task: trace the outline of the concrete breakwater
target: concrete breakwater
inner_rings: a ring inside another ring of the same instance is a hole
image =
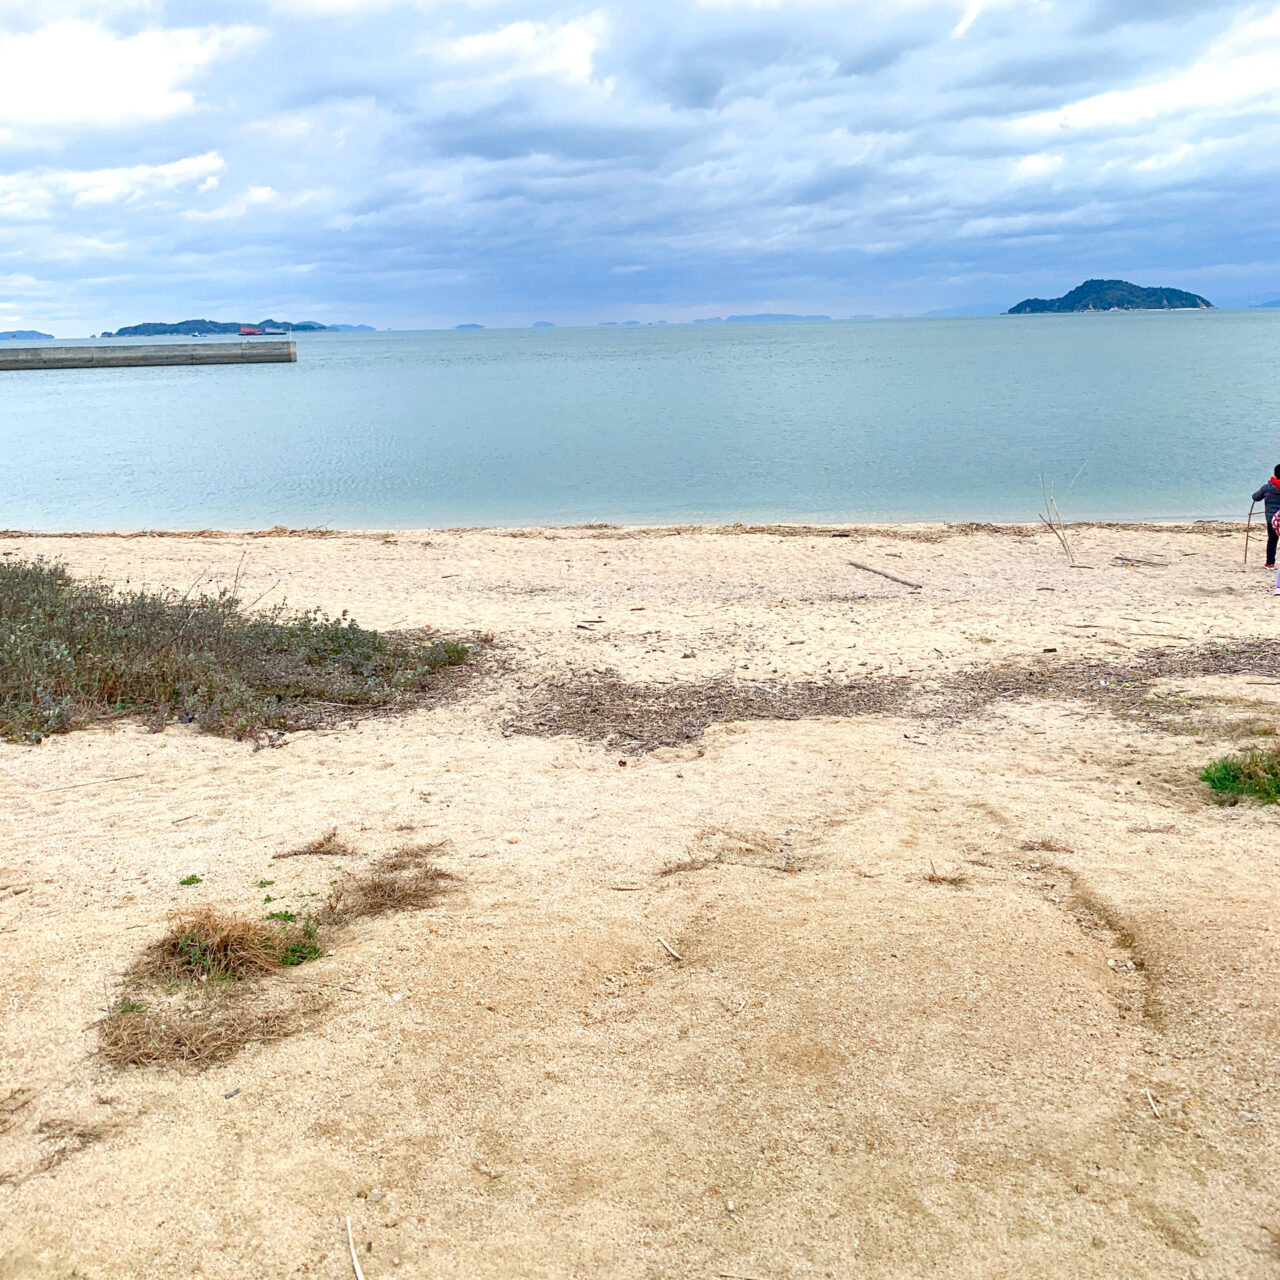
[[[280,362],[297,362],[296,342],[292,340],[227,342],[163,343],[137,343],[74,347],[40,346],[6,348],[0,345],[0,370],[35,370]]]

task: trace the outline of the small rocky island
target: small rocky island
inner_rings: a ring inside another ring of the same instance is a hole
[[[104,331],[100,337],[206,336],[217,335],[239,335],[245,330],[253,330],[263,333],[320,332],[338,332],[373,331],[369,325],[336,325],[328,326],[315,322],[298,323],[268,319],[256,322],[220,322],[198,319],[174,323],[150,322],[123,327],[114,332]]]
[[[1012,307],[1007,314],[1014,315],[1052,313],[1148,310],[1214,309],[1214,304],[1199,295],[1173,288],[1146,288],[1121,280],[1095,280],[1087,281],[1062,297],[1054,299],[1027,299]]]

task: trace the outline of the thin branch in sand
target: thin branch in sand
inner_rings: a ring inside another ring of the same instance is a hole
[[[922,589],[922,584],[916,583],[880,569],[858,562],[850,560],[847,563],[854,567],[877,575],[916,590]]]
[[[1127,566],[1138,565],[1148,567],[1169,567],[1168,562],[1160,562],[1148,560],[1126,555],[1117,555],[1112,557],[1112,562]]]
[[[1161,1118],[1154,1099],[1150,1090],[1145,1090],[1145,1094],[1154,1116],[1158,1120]]]
[[[146,776],[140,772],[132,775],[124,775],[78,783],[38,789],[34,794],[39,794],[62,791],[97,785],[101,785],[140,778]]]
[[[683,957],[664,939],[660,935],[656,935],[658,940],[663,947],[672,957],[678,961],[683,961]]]
[[[353,1238],[350,1217],[346,1217],[346,1225],[351,1259],[357,1280],[365,1280],[365,1278],[358,1260]]]
[[[1040,478],[1044,511],[1037,516],[1055,536],[1063,550],[1071,567],[1076,567],[1075,558],[1065,531],[1065,524],[1051,489],[1047,488],[1042,474]]]

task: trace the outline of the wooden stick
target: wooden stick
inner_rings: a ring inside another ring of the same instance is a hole
[[[346,1217],[346,1225],[351,1258],[357,1280],[366,1280],[358,1261],[352,1233],[350,1216]]]
[[[678,961],[683,961],[683,957],[664,939],[659,935],[657,935],[658,940],[667,952]]]
[[[852,566],[917,590],[922,589],[921,584],[910,581],[888,572],[859,562],[847,561]]]
[[[1247,567],[1247,561],[1252,517],[1256,505],[1256,501],[1251,504],[1246,527],[1246,537],[1244,553],[1244,563]]]
[[[1147,1100],[1156,1119],[1160,1119],[1160,1114],[1150,1090],[1145,1090]]]

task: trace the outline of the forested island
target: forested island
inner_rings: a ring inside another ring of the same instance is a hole
[[[268,319],[257,322],[218,322],[201,319],[195,319],[174,323],[150,322],[123,327],[114,332],[104,331],[100,337],[208,336],[213,335],[239,335],[243,329],[255,329],[265,332],[334,332],[373,331],[369,325],[336,325],[328,326],[315,322],[297,323]]]
[[[53,335],[33,330],[13,330],[9,331],[0,331],[0,340],[51,340]]]
[[[1199,295],[1173,288],[1145,288],[1125,281],[1093,279],[1085,282],[1062,297],[1054,299],[1026,299],[1008,310],[1010,315],[1075,312],[1091,312],[1128,310],[1214,309],[1214,304]]]

